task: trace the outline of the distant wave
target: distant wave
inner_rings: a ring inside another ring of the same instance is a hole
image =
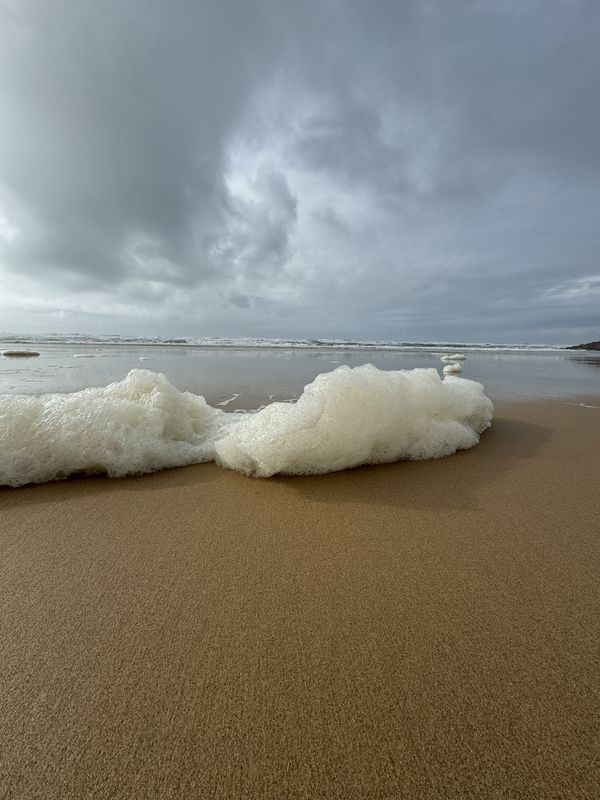
[[[0,344],[11,344],[42,345],[46,344],[67,345],[94,345],[145,346],[222,348],[313,349],[414,351],[431,350],[443,352],[457,349],[475,351],[560,351],[564,347],[553,345],[536,345],[520,343],[467,343],[458,341],[422,342],[353,340],[347,339],[302,339],[201,337],[170,338],[160,337],[131,337],[116,335],[95,336],[83,334],[20,334],[2,333],[0,337]]]
[[[476,445],[480,435],[491,423],[493,408],[480,383],[453,377],[441,379],[436,369],[382,371],[370,364],[354,368],[343,365],[314,379],[295,403],[275,402],[253,413],[231,413],[209,406],[202,396],[177,390],[164,375],[147,370],[132,370],[123,381],[68,394],[0,395],[0,450],[0,485],[18,486],[60,479],[76,473],[100,473],[113,477],[152,472],[169,467],[211,461],[246,474],[265,478],[275,474],[321,474],[366,464],[438,458]]]

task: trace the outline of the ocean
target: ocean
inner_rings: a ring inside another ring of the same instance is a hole
[[[38,358],[20,359],[0,358],[0,393],[19,394],[37,394],[49,392],[70,392],[122,380],[131,369],[142,368],[161,373],[180,390],[202,395],[212,404],[221,404],[229,410],[258,408],[274,400],[287,400],[298,397],[304,386],[318,375],[344,364],[352,367],[370,363],[384,370],[414,369],[422,367],[443,369],[442,356],[459,352],[467,356],[462,376],[483,383],[490,396],[500,399],[596,394],[600,389],[600,353],[568,350],[554,346],[515,344],[445,342],[373,342],[369,341],[194,338],[155,338],[50,334],[42,335],[18,335],[0,333],[0,350],[29,349],[41,353]]]

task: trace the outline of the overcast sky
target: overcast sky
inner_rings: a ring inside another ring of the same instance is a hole
[[[0,0],[0,331],[202,335],[569,343],[600,338],[600,5],[593,0],[105,0]]]

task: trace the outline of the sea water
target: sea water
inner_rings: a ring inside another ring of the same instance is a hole
[[[274,342],[271,347],[266,340],[220,340],[158,341],[154,339],[129,340],[118,337],[51,336],[21,337],[0,336],[0,349],[31,349],[41,353],[38,358],[20,359],[0,358],[0,393],[38,394],[45,392],[69,392],[122,380],[131,369],[143,367],[165,374],[170,382],[181,390],[204,395],[213,406],[228,401],[227,410],[257,408],[274,400],[297,399],[305,385],[319,374],[331,371],[342,364],[353,367],[371,363],[383,370],[434,368],[442,372],[445,363],[439,359],[460,353],[467,357],[462,376],[483,383],[492,398],[505,399],[528,397],[589,395],[600,393],[600,353],[537,346],[446,343],[372,343]]]

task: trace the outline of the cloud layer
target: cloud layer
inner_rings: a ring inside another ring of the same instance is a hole
[[[4,289],[0,302],[4,330],[69,330],[156,334],[312,336],[558,342],[598,338],[600,281],[598,229],[600,113],[598,98],[600,9],[596,3],[555,0],[490,3],[324,1],[300,3],[235,0],[219,2],[112,0],[103,4],[0,0],[0,267]]]

